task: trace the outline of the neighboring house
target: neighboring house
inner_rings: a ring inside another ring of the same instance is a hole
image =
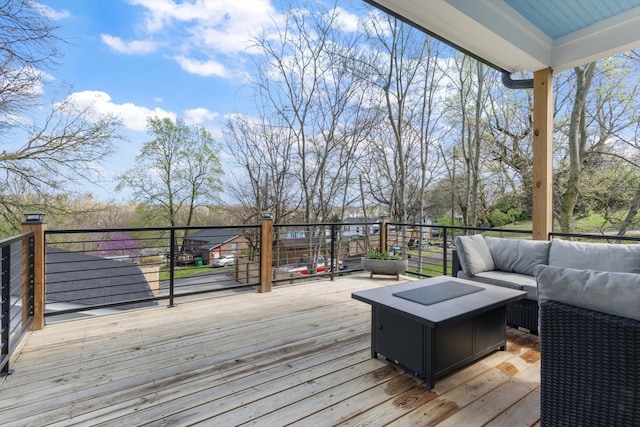
[[[47,310],[51,310],[117,303],[129,300],[141,299],[154,297],[148,283],[137,264],[99,257],[82,253],[68,251],[53,247],[46,246],[46,298]],[[156,300],[124,305],[117,305],[112,308],[117,310],[147,307],[157,305]]]
[[[279,265],[300,263],[303,258],[309,258],[311,249],[311,256],[328,256],[326,245],[326,239],[316,238],[279,238],[274,242],[273,253],[273,260]]]
[[[279,226],[274,230],[279,239],[303,239],[309,237],[313,237],[321,235],[324,231],[325,237],[330,237],[331,233],[330,227],[326,226],[324,227],[320,227],[314,226],[308,227],[296,225],[292,226],[288,225]]]
[[[204,264],[211,264],[213,260],[223,255],[236,254],[249,247],[247,239],[239,233],[239,229],[227,228],[216,228],[212,229],[203,229],[189,235],[184,238],[183,249],[185,253],[197,254],[202,257]]]
[[[279,227],[277,233],[279,238],[284,239],[302,239],[306,237],[308,233],[305,227],[297,226],[290,227],[289,225],[285,227]]]
[[[342,226],[342,236],[346,238],[357,237],[361,237],[367,235],[376,235],[379,231],[379,222],[377,218],[367,218],[365,221],[365,218],[347,218]]]

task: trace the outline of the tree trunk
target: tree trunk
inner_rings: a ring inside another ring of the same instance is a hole
[[[587,96],[589,92],[594,74],[596,63],[595,61],[584,66],[573,68],[576,75],[576,93],[571,114],[568,141],[569,163],[570,167],[569,172],[569,177],[567,181],[567,187],[562,197],[560,208],[560,221],[561,231],[566,232],[574,232],[574,212],[580,192],[581,177],[584,161],[585,147],[587,135],[585,120]]]

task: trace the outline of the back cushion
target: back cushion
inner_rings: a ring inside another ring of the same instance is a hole
[[[619,244],[597,243],[574,242],[558,239],[554,239],[551,243],[549,254],[549,265],[563,267],[578,269],[586,269],[615,272],[640,273],[640,244]]]
[[[489,237],[485,237],[485,241],[492,255],[493,261],[497,270],[508,272],[513,272],[533,276],[535,266],[541,264],[548,264],[549,256],[550,241],[529,240]]]
[[[583,269],[575,269],[540,265],[536,270],[538,297],[540,304],[550,300],[624,317],[640,320],[640,275],[636,274],[616,272],[607,272]]]
[[[483,236],[479,235],[461,236],[455,237],[455,243],[461,267],[467,276],[472,276],[478,273],[488,271],[494,270],[494,262],[488,247]]]

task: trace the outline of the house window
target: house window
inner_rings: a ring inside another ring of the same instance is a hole
[[[238,250],[238,243],[231,243],[231,251],[232,253],[236,253]]]

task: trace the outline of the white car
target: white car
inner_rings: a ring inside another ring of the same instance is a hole
[[[215,267],[222,267],[227,266],[234,265],[235,261],[235,255],[232,254],[228,255],[222,256],[213,260],[212,265]]]

